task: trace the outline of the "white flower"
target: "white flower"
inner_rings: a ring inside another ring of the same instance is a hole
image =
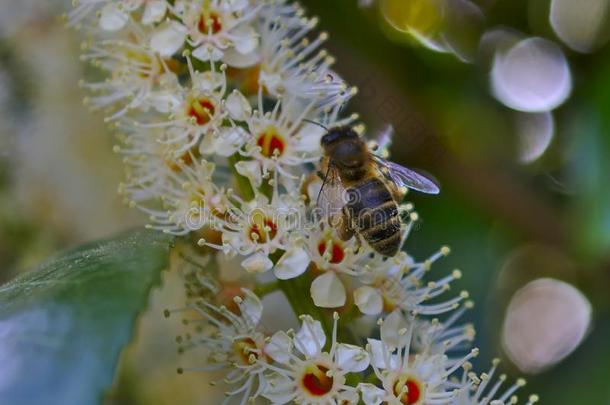
[[[263,365],[271,372],[268,376],[268,384],[262,395],[267,398],[275,404],[282,404],[291,402],[309,404],[351,403],[357,403],[358,395],[355,387],[346,385],[346,374],[352,372],[361,372],[369,367],[369,354],[360,347],[346,344],[338,343],[336,339],[338,317],[335,313],[332,339],[329,351],[324,350],[326,343],[326,336],[320,323],[307,315],[301,316],[302,325],[299,331],[292,337],[284,332],[277,332],[269,341],[265,348],[265,353],[279,364],[270,366]]]
[[[512,385],[502,391],[502,386],[506,379],[506,375],[500,375],[495,383],[494,378],[500,360],[495,359],[491,368],[488,373],[484,373],[479,377],[470,372],[471,366],[469,363],[465,364],[462,379],[463,388],[459,390],[458,394],[450,403],[450,405],[499,405],[518,404],[518,399],[514,394],[517,390],[525,385],[525,380],[519,379]],[[525,405],[531,405],[538,402],[538,395],[530,395]],[[473,383],[467,383],[470,379]]]
[[[304,100],[317,99],[316,106],[322,110],[331,109],[337,105],[342,106],[356,93],[355,88],[350,88],[331,68],[335,60],[328,52],[319,48],[328,38],[327,33],[321,33],[311,42],[308,38],[318,22],[317,18],[303,18],[300,6],[296,4],[286,4],[281,10],[281,18],[277,18],[278,11],[272,7],[265,7],[262,11],[263,21],[260,26],[261,34],[261,55],[259,80],[266,90],[277,97],[293,97]]]
[[[82,23],[82,20],[95,13],[93,11],[99,11],[98,16],[98,24],[101,29],[105,31],[117,31],[122,29],[128,24],[131,14],[144,7],[141,16],[141,23],[144,25],[150,25],[161,21],[167,12],[168,6],[166,0],[79,0],[69,16],[70,25],[77,25]]]
[[[346,242],[342,241],[335,230],[325,220],[321,220],[301,231],[299,235],[305,239],[294,240],[292,245],[279,261],[274,270],[277,277],[281,279],[288,279],[300,276],[309,266],[311,262],[317,270],[323,272],[315,278],[311,284],[310,293],[315,305],[327,308],[337,308],[346,304],[347,292],[341,279],[342,274],[352,276],[356,274],[356,263],[362,259],[363,254],[367,255],[370,252],[360,248],[357,240],[353,238]]]
[[[345,306],[347,292],[342,277],[350,276],[357,276],[362,269],[363,259],[369,257],[371,250],[360,244],[357,238],[353,237],[347,241],[343,241],[339,236],[337,229],[331,226],[327,221],[323,219],[307,230],[305,234],[306,242],[306,248],[311,260],[322,274],[316,277],[311,286],[311,295],[316,305],[321,307],[332,308]]]
[[[204,301],[199,301],[197,305],[173,311],[167,311],[166,315],[172,312],[190,313],[198,317],[186,320],[187,325],[207,325],[207,327],[197,328],[194,333],[187,334],[179,339],[181,343],[181,352],[195,349],[199,352],[204,351],[206,365],[178,369],[180,373],[184,371],[219,370],[224,370],[226,374],[222,381],[231,388],[226,393],[229,399],[236,397],[245,402],[248,398],[257,398],[266,386],[266,380],[264,375],[265,365],[269,358],[264,352],[265,341],[266,337],[259,329],[259,324],[262,314],[263,306],[258,297],[249,290],[243,289],[242,296],[237,296],[233,299],[236,305],[235,313],[223,306],[219,307]]]
[[[244,155],[254,160],[260,168],[261,176],[277,171],[284,178],[296,178],[294,169],[301,167],[306,164],[316,162],[321,158],[320,140],[325,130],[321,128],[303,121],[313,113],[313,103],[301,110],[297,111],[290,106],[295,100],[277,101],[272,111],[266,111],[261,100],[258,105],[258,109],[253,111],[245,120],[249,130],[250,138],[245,146]]]
[[[227,114],[223,105],[227,85],[225,71],[225,66],[221,66],[218,72],[213,63],[211,70],[202,73],[195,71],[191,63],[190,57],[186,55],[191,81],[190,86],[186,87],[173,82],[169,91],[172,95],[168,104],[170,110],[166,120],[159,120],[152,124],[135,122],[135,127],[152,128],[165,128],[166,137],[163,142],[177,145],[178,150],[185,151],[198,146],[202,138],[216,136]],[[206,152],[200,148],[199,152]]]
[[[172,9],[178,21],[171,24],[178,24],[182,27],[166,27],[159,30],[159,35],[170,39],[176,51],[182,47],[186,41],[193,49],[192,54],[194,58],[203,61],[223,61],[231,66],[242,67],[250,66],[257,62],[259,58],[257,51],[259,40],[256,30],[251,26],[252,20],[256,18],[260,6],[251,6],[248,2],[236,1],[212,0],[208,1],[177,1]]]
[[[262,259],[262,255],[267,256],[279,250],[287,250],[288,246],[290,233],[298,224],[302,208],[298,199],[285,195],[280,195],[276,187],[271,200],[259,193],[252,201],[246,201],[233,193],[228,193],[224,201],[226,215],[218,218],[214,221],[214,229],[222,231],[222,245],[210,243],[202,239],[198,244],[210,246],[231,255],[249,256],[242,264],[247,270],[259,272],[271,269],[272,261]]]
[[[403,252],[398,253],[395,257],[388,259],[374,257],[367,262],[359,276],[359,280],[363,285],[354,291],[356,304],[363,313],[371,315],[379,314],[383,308],[389,312],[396,308],[428,315],[437,315],[457,308],[460,302],[468,297],[466,291],[453,298],[431,304],[426,302],[439,296],[448,290],[451,282],[461,277],[461,273],[457,270],[453,271],[450,275],[434,282],[423,283],[423,278],[430,269],[431,265],[440,258],[447,255],[449,251],[448,247],[444,247],[421,263],[416,263],[407,255]]]
[[[456,325],[456,323],[465,312],[472,307],[472,302],[467,302],[464,306],[451,314],[448,318],[441,321],[437,318],[431,320],[415,318],[415,322],[412,341],[411,345],[413,349],[420,353],[428,353],[432,354],[447,353],[451,351],[468,350],[470,349],[475,336],[475,332],[474,327],[470,324],[460,324]]]
[[[450,376],[472,357],[476,356],[479,351],[475,349],[459,359],[452,359],[443,353],[419,352],[414,351],[411,343],[416,322],[412,316],[405,318],[400,311],[393,311],[381,324],[381,340],[369,339],[368,349],[371,356],[371,364],[380,385],[365,383],[358,385],[366,405],[378,405],[384,402],[391,404],[425,404],[432,403],[445,404],[455,397],[461,386],[449,381]]]
[[[214,164],[205,161],[195,162],[191,151],[184,155],[189,157],[189,164],[185,163],[183,159],[176,161],[175,172],[168,175],[169,177],[159,195],[163,202],[164,209],[152,209],[139,204],[139,208],[148,213],[155,224],[148,227],[160,229],[170,234],[182,235],[207,227],[214,228],[215,224],[225,213],[227,209],[222,200],[223,191],[214,184],[211,177],[215,168]]]
[[[121,117],[134,108],[145,109],[149,107],[151,98],[158,97],[168,83],[178,82],[175,76],[168,66],[166,61],[147,47],[148,37],[147,32],[135,32],[127,38],[115,39],[108,39],[100,43],[95,42],[83,44],[84,52],[81,58],[108,72],[109,79],[98,82],[89,82],[81,81],[81,87],[91,91],[95,95],[85,98],[87,104],[95,108],[110,108],[118,110],[106,120],[111,120]]]

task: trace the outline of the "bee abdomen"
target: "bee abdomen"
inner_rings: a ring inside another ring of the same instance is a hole
[[[372,248],[383,255],[390,256],[395,255],[399,248],[401,239],[401,228],[397,205],[390,191],[384,183],[376,178],[371,178],[348,190],[350,201],[345,205],[355,227]]]
[[[397,252],[400,246],[401,238],[401,226],[398,216],[394,216],[385,222],[369,228],[359,230],[362,236],[374,250],[386,256],[394,256]]]

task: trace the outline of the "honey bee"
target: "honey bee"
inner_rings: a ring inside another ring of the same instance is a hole
[[[329,129],[321,139],[321,143],[324,153],[321,164],[322,168],[323,183],[318,196],[317,206],[329,218],[333,219],[333,223],[338,229],[340,238],[348,241],[355,233],[363,239],[378,253],[390,257],[397,253],[402,243],[401,221],[398,206],[405,194],[407,188],[430,194],[438,194],[440,190],[434,182],[410,169],[388,161],[374,154],[365,142],[352,127],[344,126]]]

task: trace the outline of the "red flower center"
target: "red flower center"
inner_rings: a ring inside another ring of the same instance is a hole
[[[214,12],[208,13],[202,13],[198,22],[198,28],[201,33],[206,35],[212,33],[210,34],[215,34],[222,30],[222,22],[220,16]]]
[[[176,159],[169,158],[165,160],[167,165],[172,171],[178,172],[182,171],[183,166],[192,166],[196,160],[200,158],[201,156],[199,152],[199,147],[197,145],[186,151],[182,155]]]
[[[394,385],[394,394],[403,404],[408,405],[412,405],[417,404],[420,400],[422,396],[421,384],[418,380],[412,377],[407,376],[403,376],[398,379]],[[406,387],[406,390],[403,389]]]
[[[261,154],[266,157],[280,156],[284,152],[285,148],[285,144],[284,140],[278,133],[275,127],[271,126],[264,131],[260,134],[257,140],[257,144],[261,149]]]
[[[204,125],[208,123],[211,119],[215,112],[215,106],[209,99],[205,98],[192,100],[188,106],[187,111],[187,116],[194,118],[197,125]]]
[[[323,240],[318,245],[318,251],[320,255],[324,257],[328,249],[330,249],[330,263],[335,264],[342,262],[345,257],[345,252],[340,244],[333,240],[329,241]],[[330,243],[330,247],[328,246]]]
[[[326,375],[328,368],[321,365],[309,365],[307,371],[303,376],[302,383],[303,387],[313,396],[324,396],[332,390],[333,386],[333,378]]]
[[[251,356],[254,356],[254,360],[258,359],[257,347],[256,342],[252,339],[247,337],[237,340],[233,343],[233,348],[237,354],[243,365],[249,365],[254,363],[250,361]]]
[[[251,240],[257,243],[265,243],[269,241],[274,239],[277,234],[277,225],[273,221],[273,220],[265,216],[264,213],[259,210],[257,210],[252,213],[251,220],[249,235]]]

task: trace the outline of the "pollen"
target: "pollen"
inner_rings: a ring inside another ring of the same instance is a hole
[[[323,240],[318,245],[318,251],[321,256],[325,258],[328,257],[328,261],[332,264],[337,264],[342,262],[345,257],[345,253],[342,246],[334,240],[327,241]]]
[[[187,108],[187,116],[193,118],[195,123],[201,126],[206,124],[210,122],[212,116],[214,115],[216,108],[213,102],[206,98],[197,98],[190,101]]]
[[[283,137],[278,133],[277,129],[273,126],[269,126],[259,135],[257,140],[257,144],[261,149],[261,154],[266,157],[269,158],[276,156],[281,156],[285,149],[285,142]]]
[[[258,358],[258,349],[255,341],[252,338],[247,337],[240,339],[236,340],[233,344],[233,348],[239,359],[244,365],[250,365],[255,362]]]
[[[192,166],[196,160],[200,159],[201,155],[198,146],[195,146],[181,154],[178,158],[168,158],[165,162],[169,169],[175,172],[181,172],[184,166]]]
[[[223,27],[221,17],[217,13],[213,12],[206,13],[205,12],[201,14],[198,24],[198,28],[201,33],[206,35],[209,34],[216,34],[221,31]]]
[[[255,210],[252,214],[251,218],[251,222],[249,232],[250,239],[254,242],[259,243],[265,243],[269,241],[274,239],[277,234],[277,226],[274,221],[266,216],[263,212],[259,210]]]
[[[421,403],[422,397],[422,387],[420,382],[416,378],[409,376],[402,376],[397,379],[394,385],[394,394],[399,400],[402,404],[407,405],[413,405]]]
[[[328,369],[327,367],[320,365],[313,364],[308,366],[302,378],[302,384],[304,389],[312,396],[323,396],[329,393],[333,389],[334,380],[332,377],[327,375]]]

